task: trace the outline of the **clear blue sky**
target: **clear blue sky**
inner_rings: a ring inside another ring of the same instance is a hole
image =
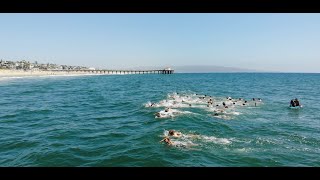
[[[118,68],[144,66],[206,65],[212,65],[254,69],[290,72],[320,72],[320,14],[0,14],[0,59],[13,60],[26,59],[32,61],[57,63],[57,64],[80,65],[109,68]]]

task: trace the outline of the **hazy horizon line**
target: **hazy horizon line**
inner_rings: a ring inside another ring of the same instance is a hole
[[[30,61],[28,62],[33,63],[37,62],[39,64],[55,64],[59,65],[76,66],[80,66],[93,67],[97,69],[106,69],[127,70],[142,70],[146,68],[157,69],[164,69],[169,67],[173,69],[175,73],[316,73],[314,74],[320,73],[320,72],[316,72],[296,71],[275,71],[269,70],[251,69],[236,67],[216,65],[159,65],[153,66],[149,65],[145,66],[130,66],[125,68],[123,67],[118,67],[108,68],[108,66],[98,67],[87,65],[74,65],[76,64],[71,65],[67,63],[68,64],[60,64],[52,62],[44,62],[33,60],[35,61],[29,60],[24,60],[26,61]],[[202,69],[195,70],[191,69],[181,69],[180,71],[180,68],[191,68],[193,67],[197,69],[198,68],[218,68],[214,70]],[[9,60],[1,58],[2,61],[11,61],[15,62],[20,61],[24,61],[22,60]],[[177,69],[174,68],[179,68]]]

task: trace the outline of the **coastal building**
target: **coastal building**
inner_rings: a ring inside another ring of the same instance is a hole
[[[29,67],[27,68],[32,69],[34,68],[34,65],[33,64],[29,64]]]
[[[0,69],[22,70],[25,71],[54,71],[49,73],[57,72],[62,73],[68,73],[72,72],[79,73],[103,74],[173,74],[174,70],[169,67],[163,68],[165,69],[143,70],[117,70],[103,69],[91,67],[90,68],[82,66],[76,66],[60,65],[48,63],[44,64],[38,63],[36,60],[34,63],[30,63],[32,62],[24,60],[20,61],[13,62],[15,61],[6,61],[1,59],[0,64]]]

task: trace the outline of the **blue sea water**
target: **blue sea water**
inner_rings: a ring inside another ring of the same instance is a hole
[[[0,78],[0,166],[111,166],[115,167],[124,166],[168,166],[172,167],[207,166],[213,167],[220,166],[320,166],[320,108],[319,104],[320,96],[320,74],[268,73],[210,73],[206,74],[178,74],[164,75],[160,74],[128,75],[74,76],[31,77],[21,78]],[[168,93],[201,94],[224,98],[228,96],[247,99],[262,98],[263,104],[256,107],[240,107],[236,110],[241,113],[230,119],[215,118],[207,108],[179,108],[193,113],[181,114],[171,118],[155,118],[155,113],[164,109],[163,107],[144,107],[147,102],[157,102],[168,99]],[[169,146],[158,141],[164,138],[164,133],[171,128],[187,135],[200,135],[200,139],[182,139],[181,142],[190,142],[197,145],[190,147]],[[292,98],[298,98],[303,105],[302,109],[288,109],[289,103]]]

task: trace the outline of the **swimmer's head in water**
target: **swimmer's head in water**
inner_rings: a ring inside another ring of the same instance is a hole
[[[175,131],[173,130],[169,130],[169,135],[173,136]]]
[[[170,145],[172,144],[171,140],[169,139],[171,138],[165,137],[163,140],[164,142]]]

